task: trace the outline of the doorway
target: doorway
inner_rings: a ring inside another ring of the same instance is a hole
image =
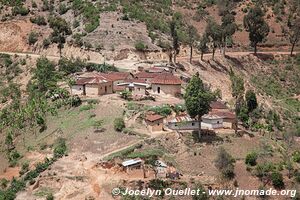
[[[159,86],[157,89],[158,94],[160,94],[160,92],[161,88]]]
[[[107,93],[107,86],[105,86],[105,93]]]

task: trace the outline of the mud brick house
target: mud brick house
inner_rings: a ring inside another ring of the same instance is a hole
[[[164,117],[160,115],[156,114],[150,114],[145,117],[145,121],[146,125],[150,132],[156,132],[163,131],[163,119]]]
[[[111,80],[100,74],[96,73],[91,73],[89,74],[85,74],[84,76],[78,77],[74,85],[73,85],[71,89],[73,95],[91,95],[89,96],[100,95],[109,94],[113,93],[113,84]]]
[[[220,116],[223,118],[223,123],[224,127],[230,128],[234,128],[235,126],[235,113],[230,110],[223,102],[219,101],[215,101],[211,103],[210,108],[211,106],[211,112],[210,110],[209,114]]]
[[[111,72],[107,74],[104,74],[102,75],[109,79],[113,82],[113,90],[114,92],[119,91],[120,91],[120,87],[119,89],[118,84],[124,83],[125,80],[130,80],[134,78],[133,74],[128,72]]]
[[[173,96],[176,96],[181,94],[181,87],[182,81],[176,76],[170,73],[162,73],[157,76],[153,78],[151,82],[152,92],[158,94],[169,94]]]
[[[152,80],[159,75],[161,74],[159,73],[152,73],[144,71],[140,72],[139,72],[134,75],[136,79],[142,80],[148,83],[151,83]]]

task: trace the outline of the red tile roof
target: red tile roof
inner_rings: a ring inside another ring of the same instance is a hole
[[[165,118],[164,117],[160,115],[156,114],[152,115],[147,115],[145,119],[148,121],[152,122],[158,120]]]
[[[235,114],[233,112],[227,111],[213,111],[209,113],[211,114],[221,116],[225,119],[235,119]]]
[[[153,78],[161,74],[162,73],[151,73],[143,71],[141,72],[140,72],[136,74],[135,75],[136,78]]]
[[[127,78],[131,75],[130,74],[129,72],[111,72],[107,74],[105,74],[103,73],[102,75],[108,78],[113,81],[120,80],[129,79]]]
[[[179,85],[183,82],[178,77],[173,75],[174,74],[168,73],[163,73],[157,76],[151,81],[153,85],[154,84],[171,85]]]
[[[76,85],[94,84],[98,84],[102,83],[111,82],[111,80],[106,78],[102,76],[101,78],[101,76],[97,76],[97,77],[80,78],[76,81]]]

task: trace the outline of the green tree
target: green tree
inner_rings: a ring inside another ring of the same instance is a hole
[[[209,41],[209,39],[205,33],[200,39],[198,47],[198,49],[201,53],[201,61],[203,61],[203,57],[204,53],[206,53],[208,51],[208,47],[207,45]]]
[[[269,26],[265,20],[264,21],[264,16],[265,14],[261,8],[257,4],[255,7],[250,9],[249,13],[246,15],[245,16],[243,21],[244,23],[244,27],[247,32],[249,32],[249,37],[251,44],[252,47],[254,47],[254,53],[256,56],[257,52],[257,44],[264,41],[264,40],[268,35],[270,30]]]
[[[201,137],[201,125],[202,117],[203,115],[208,113],[210,109],[210,104],[215,98],[213,93],[208,89],[204,86],[204,84],[200,78],[198,73],[194,75],[193,76],[186,89],[186,93],[184,95],[185,103],[187,110],[188,114],[193,118],[197,117],[199,125],[198,135],[199,137],[199,141]]]
[[[44,57],[42,57],[37,60],[36,69],[34,70],[33,77],[32,82],[33,80],[33,87],[38,91],[42,93],[44,93],[55,88],[56,86],[57,81],[57,77],[55,68],[54,64]]]
[[[223,16],[222,17],[222,22],[221,26],[222,30],[222,40],[223,52],[224,56],[225,54],[227,43],[228,38],[231,38],[234,33],[236,32],[237,28],[238,28],[236,23],[235,22],[235,18],[233,14],[229,13]]]
[[[192,63],[193,53],[193,48],[198,37],[198,34],[196,28],[194,26],[190,25],[189,27],[188,25],[188,43],[190,47],[190,63]]]
[[[173,42],[172,41],[172,45],[173,51],[172,52],[174,60],[174,63],[176,63],[176,56],[179,54],[180,48],[178,35],[176,27],[176,21],[173,19],[170,23],[170,30]]]
[[[239,112],[241,102],[243,98],[244,92],[244,80],[240,77],[235,74],[231,68],[230,74],[231,86],[232,91],[232,95],[235,99],[235,134],[237,134],[238,126],[238,110]]]
[[[213,50],[212,54],[212,58],[214,61],[215,52],[216,48],[221,45],[222,39],[222,33],[223,35],[222,27],[213,20],[209,20],[208,24],[207,24],[205,32],[207,36],[211,39],[212,45],[212,50]]]
[[[293,56],[293,53],[295,45],[299,42],[300,38],[300,17],[298,17],[298,18],[289,24],[289,40],[292,46],[291,49],[290,55]]]
[[[246,102],[247,106],[248,112],[251,112],[256,109],[258,105],[256,96],[253,90],[247,90],[246,94],[245,95]]]
[[[65,19],[58,17],[50,17],[49,20],[49,24],[53,31],[51,34],[51,38],[52,42],[57,43],[58,45],[60,56],[62,56],[62,50],[66,41],[65,38],[67,35],[71,35],[72,33],[71,29],[69,25],[66,21]]]

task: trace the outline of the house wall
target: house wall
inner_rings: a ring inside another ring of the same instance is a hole
[[[161,119],[159,120],[153,122],[147,121],[146,120],[147,128],[152,132],[162,131],[163,129],[163,119]]]
[[[132,92],[133,95],[145,95],[146,93],[146,87],[144,86],[135,86],[133,91]]]
[[[99,95],[109,94],[113,93],[113,87],[112,82],[105,82],[107,83],[102,83],[97,87],[99,87],[98,92]],[[106,91],[105,89],[106,86]]]
[[[84,89],[83,85],[73,85],[71,89],[72,95],[83,95],[84,91]]]
[[[204,119],[206,118],[202,119],[202,123],[201,126],[203,123],[203,126],[208,128],[210,129],[223,128],[223,120],[222,118],[218,119]]]
[[[199,129],[199,125],[198,121],[192,121],[188,122],[169,122],[167,127],[173,130],[197,130]],[[201,128],[204,129],[212,129],[223,128],[223,121],[222,119],[216,120],[210,120],[204,119],[201,123]],[[216,122],[219,121],[219,123]]]
[[[86,89],[86,93],[87,97],[89,95],[98,95],[98,85],[94,84],[87,84],[86,87],[85,91]]]
[[[169,94],[175,96],[176,96],[176,95],[181,93],[181,85],[177,84],[179,85],[166,85],[156,84],[152,84],[152,91],[157,94],[158,94],[158,88],[160,88],[160,94]]]
[[[192,121],[188,122],[169,122],[168,124],[168,128],[172,129],[173,130],[195,130],[199,129],[199,125],[198,121]]]

